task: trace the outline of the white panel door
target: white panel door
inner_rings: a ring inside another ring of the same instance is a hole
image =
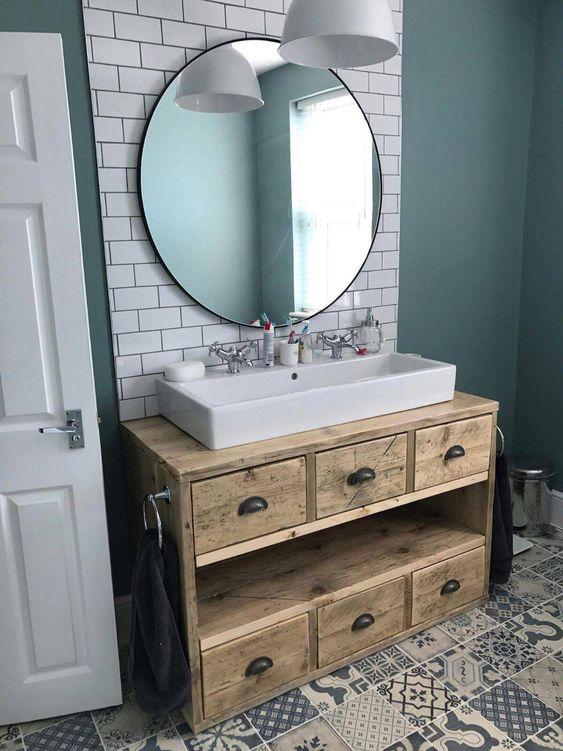
[[[105,512],[101,460],[84,285],[78,213],[61,37],[56,34],[0,33],[0,725],[42,718],[120,703],[121,696]],[[71,449],[65,434],[40,434],[39,428],[66,424],[65,410],[82,409],[85,448]]]

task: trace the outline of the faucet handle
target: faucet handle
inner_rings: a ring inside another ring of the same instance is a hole
[[[208,351],[209,355],[214,354],[221,348],[218,341],[215,341],[214,343],[209,346]]]

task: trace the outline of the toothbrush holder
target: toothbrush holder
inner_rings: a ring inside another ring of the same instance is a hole
[[[297,365],[299,358],[299,344],[295,343],[281,342],[279,346],[280,348],[280,364],[289,367]]]

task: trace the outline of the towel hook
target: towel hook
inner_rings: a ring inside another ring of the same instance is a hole
[[[171,495],[168,487],[164,486],[161,492],[155,493],[150,493],[143,498],[143,521],[145,530],[148,529],[146,510],[147,502],[152,505],[153,510],[156,521],[158,533],[158,540],[159,548],[162,549],[162,524],[158,509],[158,501],[164,501],[169,505],[171,502]]]
[[[500,447],[500,451],[497,451],[497,457],[501,457],[504,453],[505,447],[505,438],[503,433],[500,427],[497,424],[496,428],[498,435],[500,438],[501,443]]]

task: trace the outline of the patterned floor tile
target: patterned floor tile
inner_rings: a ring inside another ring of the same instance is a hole
[[[186,746],[174,728],[169,728],[156,735],[127,747],[126,751],[186,751]]]
[[[182,739],[188,751],[248,751],[261,748],[262,741],[245,715],[239,715],[209,729],[194,735],[185,721],[176,726],[176,730]]]
[[[405,716],[412,725],[421,726],[460,704],[461,700],[433,676],[421,667],[417,666],[398,676],[378,685],[375,689],[390,702],[399,712]]]
[[[560,586],[543,578],[530,570],[526,570],[511,577],[506,587],[514,594],[521,598],[533,606],[539,605],[561,594],[563,590]]]
[[[444,653],[435,657],[423,664],[424,668],[465,701],[504,680],[505,676],[498,672],[464,645],[459,645]]]
[[[442,716],[424,728],[420,731],[438,751],[485,751],[514,750],[519,747],[508,737],[476,711],[465,705]]]
[[[547,579],[560,585],[560,587],[563,583],[563,556],[557,556],[552,557],[537,564],[530,568],[531,571],[540,575]]]
[[[547,657],[527,668],[523,671],[513,676],[514,681],[536,696],[561,714],[563,714],[563,667],[559,661],[551,657]]]
[[[272,751],[349,751],[348,747],[331,727],[327,721],[322,718],[317,718],[282,736],[274,741],[270,744]]]
[[[374,654],[366,657],[353,664],[356,669],[371,682],[375,684],[386,678],[390,677],[411,667],[416,663],[404,652],[398,646],[393,645]]]
[[[20,724],[20,731],[23,737],[35,732],[38,732],[48,727],[58,723],[64,720],[69,720],[76,717],[76,713],[53,717]]]
[[[312,719],[318,715],[318,711],[300,689],[295,689],[249,710],[246,714],[263,739],[269,741],[275,738],[283,733]]]
[[[526,741],[521,747],[527,751],[563,751],[563,720],[559,720],[543,730],[535,736]]]
[[[24,741],[27,751],[59,751],[63,749],[67,751],[103,751],[103,746],[93,721],[89,713],[83,713],[64,720],[56,724],[24,737]]]
[[[513,572],[521,571],[541,562],[553,556],[552,552],[536,545],[535,545],[527,550],[514,556],[512,567]]]
[[[493,666],[496,670],[508,676],[520,671],[534,662],[538,661],[541,657],[540,653],[530,644],[517,636],[504,625],[484,633],[469,642],[465,645],[486,662]]]
[[[552,601],[530,611],[520,616],[507,625],[510,630],[529,643],[540,652],[544,654],[550,654],[563,648],[563,624],[560,613],[560,602]]]
[[[419,731],[415,731],[415,732],[403,739],[387,747],[384,751],[437,751],[436,748],[423,738]]]
[[[348,744],[356,751],[379,751],[395,741],[405,736],[409,730],[408,724],[404,718],[392,708],[377,691],[373,689],[352,700],[336,708],[325,717],[332,724]]]
[[[456,642],[452,637],[437,627],[432,627],[410,637],[398,645],[402,649],[418,663],[422,662],[454,646]]]
[[[470,704],[499,729],[519,744],[556,720],[559,716],[556,712],[513,681],[507,680],[488,691],[471,700]]]
[[[92,714],[107,751],[118,751],[144,739],[151,737],[170,727],[170,722],[166,716],[148,715],[139,708],[134,697],[132,693],[124,698],[123,704],[118,706],[94,711]]]
[[[461,642],[466,641],[476,636],[485,631],[495,627],[498,624],[493,620],[480,608],[475,608],[465,613],[463,613],[439,625],[440,628],[453,638]]]
[[[544,548],[554,553],[560,553],[563,549],[563,531],[552,525],[546,524],[544,527],[544,532],[541,536],[534,538],[529,538],[531,542]]]
[[[328,675],[315,680],[300,688],[317,708],[324,713],[364,692],[370,688],[370,684],[363,675],[358,672],[351,666],[347,666]]]
[[[527,603],[503,586],[493,584],[489,589],[489,599],[481,608],[485,614],[498,622],[504,622],[525,612],[533,607],[533,603]]]
[[[7,744],[15,741],[20,739],[22,735],[20,731],[20,726],[16,724],[12,724],[10,725],[0,726],[0,751],[2,751],[7,748]]]
[[[21,736],[17,738],[9,741],[4,742],[0,741],[0,751],[25,751],[22,738]]]

